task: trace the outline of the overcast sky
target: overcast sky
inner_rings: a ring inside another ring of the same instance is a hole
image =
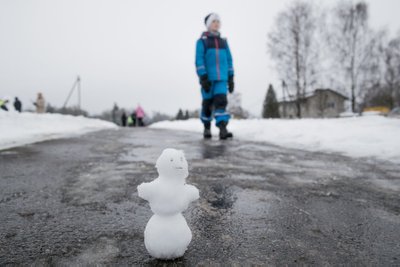
[[[27,108],[40,90],[48,101],[57,107],[62,105],[77,75],[82,76],[82,107],[93,114],[112,107],[114,102],[123,107],[134,107],[140,102],[147,112],[158,111],[175,114],[178,108],[195,109],[200,106],[200,92],[194,66],[195,42],[204,29],[204,16],[211,12],[218,12],[222,19],[222,35],[228,38],[233,55],[236,74],[236,89],[242,93],[243,106],[254,114],[259,115],[268,83],[278,83],[266,51],[267,32],[270,30],[277,15],[290,0],[240,0],[204,0],[200,1],[174,0],[165,1],[106,0],[0,0],[0,97],[9,97],[20,96]],[[370,0],[371,14],[371,23],[375,28],[387,27],[393,35],[400,29],[400,0]],[[315,1],[331,5],[335,0]],[[76,96],[72,97],[71,104],[76,103]]]

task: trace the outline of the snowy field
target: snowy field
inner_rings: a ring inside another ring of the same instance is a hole
[[[396,162],[400,162],[400,120],[387,118],[378,116],[369,116],[367,117],[360,117],[333,119],[313,119],[291,120],[272,119],[270,120],[254,119],[248,120],[234,120],[230,122],[229,128],[234,134],[236,138],[244,140],[269,142],[281,146],[302,149],[312,151],[338,152],[353,157],[375,157],[379,159],[388,160]],[[201,133],[203,129],[199,120],[195,119],[185,121],[166,121],[157,123],[151,126],[153,128],[158,128],[191,131]],[[219,132],[214,127],[213,134],[215,135]]]
[[[4,149],[42,141],[52,139],[76,136],[82,134],[99,130],[117,128],[117,126],[108,122],[96,119],[91,119],[83,117],[79,117],[57,114],[46,114],[24,113],[4,112],[0,111],[0,149]]]

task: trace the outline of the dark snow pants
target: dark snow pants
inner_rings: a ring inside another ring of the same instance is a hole
[[[205,92],[202,87],[202,99],[203,97],[202,103],[201,120],[205,125],[209,125],[214,117],[216,121],[217,127],[222,121],[228,123],[230,118],[230,114],[226,111],[227,103],[228,105],[227,96],[227,81],[213,81],[209,92]]]

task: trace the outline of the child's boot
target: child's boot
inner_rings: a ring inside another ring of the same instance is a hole
[[[233,136],[233,134],[227,130],[227,123],[224,121],[223,121],[219,123],[218,126],[220,128],[220,132],[219,136],[221,140],[225,140],[229,138],[232,138]]]
[[[207,122],[209,123],[205,123],[204,126],[204,131],[203,133],[204,139],[210,139],[212,138],[211,129],[211,123]]]

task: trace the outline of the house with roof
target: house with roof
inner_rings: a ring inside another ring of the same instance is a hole
[[[316,90],[304,96],[300,101],[300,106],[301,110],[302,118],[335,118],[345,111],[345,102],[349,98],[338,92],[331,89],[316,89]],[[295,98],[290,98],[290,100],[283,100],[279,102],[279,110],[281,118],[297,118],[297,107]]]

